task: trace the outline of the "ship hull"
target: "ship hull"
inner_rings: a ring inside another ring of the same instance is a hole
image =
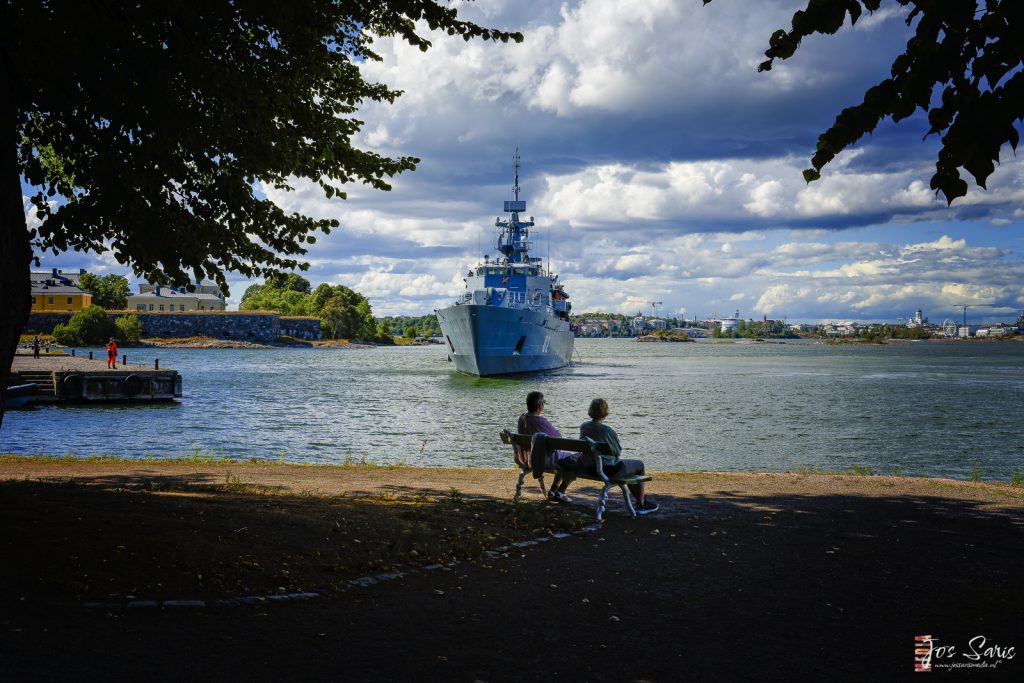
[[[437,311],[437,318],[449,350],[449,356],[459,372],[479,376],[491,376],[540,372],[560,368],[569,364],[574,346],[574,336],[567,322],[533,310],[469,304],[452,306]]]

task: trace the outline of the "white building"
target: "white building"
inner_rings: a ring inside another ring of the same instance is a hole
[[[128,296],[128,310],[151,312],[217,311],[226,311],[226,303],[224,299],[219,293],[215,294],[199,290],[207,287],[200,287],[194,292],[184,291],[184,288],[173,288],[145,283],[140,285],[140,294]]]
[[[209,294],[224,299],[217,284],[208,280],[201,281],[197,280],[191,284],[194,286],[194,293],[203,294]],[[161,291],[169,289],[184,293],[189,293],[185,287],[169,287],[156,285],[146,282],[139,282],[139,294],[144,294],[153,292],[159,287]]]
[[[740,318],[721,318],[716,321],[719,325],[722,332],[733,331],[737,329]]]

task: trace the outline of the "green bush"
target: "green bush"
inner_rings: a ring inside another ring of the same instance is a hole
[[[58,344],[66,346],[79,346],[105,343],[109,338],[115,335],[117,329],[108,317],[104,309],[94,305],[75,313],[69,320],[67,324],[59,324],[54,328],[53,337]]]
[[[414,326],[407,326],[404,331],[404,337],[408,339],[415,339],[418,335],[418,329]]]
[[[133,343],[139,343],[142,333],[142,326],[137,315],[127,315],[116,319],[115,324],[117,331],[116,337],[122,342]]]

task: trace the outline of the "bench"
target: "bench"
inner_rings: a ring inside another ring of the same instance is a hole
[[[581,454],[584,473],[561,471],[562,475],[572,480],[577,478],[599,482],[603,485],[598,501],[596,515],[597,521],[602,521],[606,506],[609,489],[614,485],[620,486],[626,505],[631,515],[636,518],[636,512],[627,486],[652,480],[648,475],[634,475],[623,477],[608,476],[601,465],[601,455],[612,455],[607,444],[586,440],[552,437],[542,434],[531,435],[514,433],[506,429],[499,434],[504,444],[519,448],[528,453],[532,453],[536,447],[544,455],[543,462],[547,461],[547,455],[557,450],[577,453]],[[534,478],[538,480],[542,495],[547,495],[544,479],[545,472],[553,473],[557,472],[547,468],[537,471],[517,459],[516,465],[520,471],[513,501],[520,499],[526,475],[533,472]]]

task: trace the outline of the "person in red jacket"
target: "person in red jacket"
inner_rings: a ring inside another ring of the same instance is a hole
[[[106,347],[107,353],[107,369],[117,369],[116,360],[118,348],[115,339],[111,337]]]

